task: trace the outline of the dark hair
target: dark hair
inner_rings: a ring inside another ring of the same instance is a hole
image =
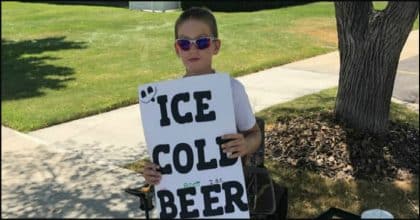
[[[191,7],[183,12],[178,18],[176,21],[175,26],[175,40],[178,36],[178,29],[180,25],[184,22],[189,19],[194,19],[202,21],[208,25],[214,37],[218,38],[218,32],[217,27],[216,20],[214,16],[210,10],[204,7]]]

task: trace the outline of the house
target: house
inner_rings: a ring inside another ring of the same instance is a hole
[[[171,10],[181,8],[181,2],[179,1],[129,1],[129,9],[138,10],[151,11],[153,12],[158,11],[163,12],[167,10]]]

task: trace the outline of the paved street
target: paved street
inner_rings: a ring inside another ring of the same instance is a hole
[[[400,61],[395,81],[393,93],[393,97],[406,102],[419,104],[419,56],[417,55]]]

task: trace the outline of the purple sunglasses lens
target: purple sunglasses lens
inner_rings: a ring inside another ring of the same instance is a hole
[[[181,49],[185,50],[189,50],[190,48],[190,42],[189,40],[181,39],[176,41],[178,42],[177,43]]]
[[[209,47],[210,45],[210,38],[201,38],[197,40],[195,41],[197,42],[195,42],[198,48],[201,49],[205,49]]]
[[[199,49],[205,49],[209,47],[211,39],[209,38],[201,38],[194,41],[198,48]],[[177,40],[177,43],[182,50],[186,51],[190,49],[192,42],[191,44],[190,40],[184,39],[181,39]]]

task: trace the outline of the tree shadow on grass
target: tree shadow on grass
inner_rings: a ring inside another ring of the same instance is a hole
[[[2,43],[1,47],[2,51],[1,66],[2,92],[1,90],[2,100],[12,100],[35,97],[45,95],[41,90],[46,88],[56,90],[61,89],[66,87],[66,82],[76,79],[70,76],[74,74],[73,68],[52,65],[47,63],[48,61],[60,59],[56,57],[41,55],[43,52],[73,49],[84,49],[87,47],[84,42],[65,41],[65,36],[59,37],[52,37],[40,39],[17,41],[12,41],[2,38]]]

